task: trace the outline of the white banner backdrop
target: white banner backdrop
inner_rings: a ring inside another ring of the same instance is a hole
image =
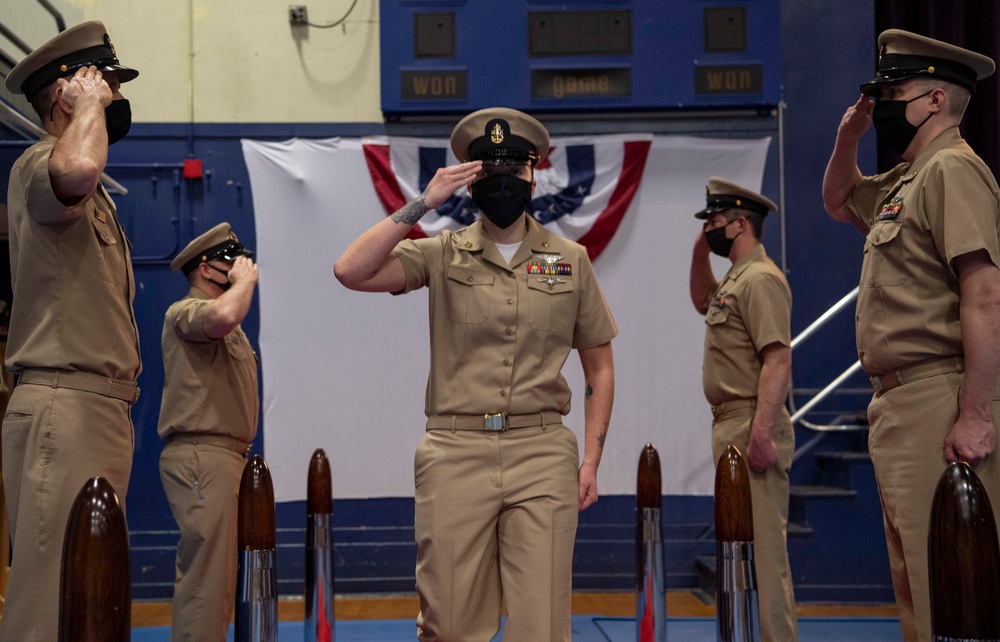
[[[387,144],[387,139],[336,139],[294,139],[278,143],[241,141],[251,180],[256,225],[261,327],[259,340],[264,394],[264,450],[273,479],[276,501],[305,500],[307,467],[315,448],[323,448],[331,462],[335,498],[412,497],[412,456],[424,429],[423,402],[429,358],[426,290],[400,296],[352,292],[342,287],[332,275],[332,264],[352,240],[386,214],[375,192],[361,146],[367,143]],[[688,299],[688,276],[692,246],[700,225],[692,214],[704,207],[707,177],[717,175],[759,191],[770,139],[732,140],[671,136],[654,136],[639,190],[611,241],[593,265],[621,332],[613,342],[616,370],[616,397],[610,430],[599,474],[599,491],[604,494],[635,494],[637,460],[644,444],[651,441],[660,451],[664,494],[712,494],[714,478],[710,444],[711,415],[700,386],[704,323]],[[573,410],[564,422],[582,438],[582,369],[574,352],[563,370],[574,392]],[[717,278],[722,276],[730,264],[713,256]]]

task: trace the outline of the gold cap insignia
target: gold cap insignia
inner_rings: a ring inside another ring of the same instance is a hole
[[[491,142],[495,144],[499,144],[503,142],[504,138],[504,134],[502,129],[499,123],[495,123],[490,133]]]
[[[111,41],[109,36],[106,32],[104,35],[104,42],[107,47],[111,50],[112,57],[117,59],[117,55],[114,46]]]

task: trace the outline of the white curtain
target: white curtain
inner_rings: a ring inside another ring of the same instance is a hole
[[[331,463],[335,498],[412,496],[412,454],[424,430],[423,401],[429,359],[426,291],[397,296],[349,292],[334,279],[331,265],[353,239],[384,216],[362,150],[367,139],[325,139],[295,139],[278,143],[242,141],[251,180],[260,268],[260,347],[264,396],[264,451],[272,474],[277,502],[305,499],[307,466],[314,449],[323,447]],[[612,421],[599,474],[599,491],[604,494],[634,494],[639,453],[647,441],[660,450],[664,494],[712,494],[714,474],[710,445],[711,415],[700,386],[704,324],[688,298],[688,275],[692,245],[701,225],[692,214],[704,207],[706,182],[713,174],[759,191],[770,139],[734,140],[654,135],[641,185],[614,237],[593,265],[621,332],[613,342],[616,370],[616,395]],[[574,391],[573,409],[565,422],[582,438],[582,370],[574,353],[563,370]],[[713,261],[717,277],[724,275],[728,261]]]

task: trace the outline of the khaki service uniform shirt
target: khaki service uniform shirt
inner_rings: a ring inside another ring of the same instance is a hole
[[[12,167],[8,193],[10,258],[13,299],[6,357],[8,369],[16,373],[26,368],[48,368],[84,372],[125,381],[135,381],[141,369],[137,328],[132,305],[135,288],[130,256],[131,247],[118,221],[115,205],[101,185],[93,197],[67,208],[53,193],[47,165],[57,138],[47,134],[20,157]]]
[[[259,407],[257,357],[240,325],[222,339],[209,339],[204,332],[204,314],[211,300],[207,294],[192,286],[187,297],[171,305],[165,316],[162,337],[162,345],[165,379],[157,433],[164,439],[175,433],[208,433],[226,435],[250,443],[256,435]]]
[[[791,345],[790,327],[791,293],[786,278],[767,255],[763,245],[758,244],[732,266],[713,294],[705,317],[706,329],[703,366],[703,388],[707,400],[713,406],[734,400],[756,398],[762,364],[761,349],[771,344]]]
[[[405,293],[425,286],[429,288],[431,359],[425,410],[427,415],[478,415],[501,412],[517,415],[553,411],[566,415],[570,409],[570,388],[560,372],[571,349],[593,348],[612,340],[619,333],[596,279],[586,248],[548,231],[527,216],[527,233],[509,266],[479,222],[453,233],[445,232],[434,238],[401,241],[393,251],[403,265],[406,277]]]
[[[859,355],[864,371],[875,376],[930,359],[964,355],[959,319],[960,293],[958,278],[951,263],[957,256],[985,249],[995,266],[1000,264],[1000,190],[990,170],[961,137],[957,127],[944,132],[924,149],[912,164],[903,163],[887,173],[862,179],[854,188],[846,203],[852,216],[868,228],[857,305],[856,332]]]

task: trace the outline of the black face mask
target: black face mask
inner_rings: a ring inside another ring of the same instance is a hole
[[[918,130],[934,113],[929,114],[919,125],[914,126],[906,119],[906,107],[909,103],[919,99],[929,94],[932,90],[909,100],[889,100],[881,99],[876,101],[872,115],[873,123],[880,143],[888,149],[900,155],[904,153],[916,135]]]
[[[726,238],[726,229],[731,222],[723,226],[706,231],[704,233],[707,243],[711,251],[717,255],[728,258],[735,240],[735,238]]]
[[[472,200],[489,220],[500,228],[505,229],[515,222],[524,212],[531,199],[532,182],[514,176],[503,174],[496,174],[482,179],[472,184],[471,189]]]
[[[126,136],[130,129],[131,121],[131,114],[129,101],[126,99],[113,100],[105,109],[106,125],[109,145],[113,144]]]
[[[223,284],[215,281],[211,281],[225,292],[231,287],[232,283],[230,282],[228,277],[229,271],[225,271],[218,268],[208,263],[206,263],[207,266],[223,275],[226,280]]]

